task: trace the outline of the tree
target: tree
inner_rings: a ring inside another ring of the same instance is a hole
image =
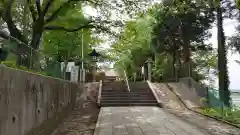
[[[123,76],[123,72],[120,72],[126,70],[127,73],[129,77],[130,77],[137,72],[138,74],[141,70],[140,68],[148,58],[149,57],[155,56],[152,52],[150,44],[151,42],[151,36],[152,28],[154,20],[150,15],[146,14],[144,15],[146,16],[142,16],[142,14],[139,14],[139,15],[135,20],[129,21],[126,24],[123,31],[122,32],[119,39],[111,46],[113,48],[112,53],[115,54],[117,61],[115,64],[115,67]]]
[[[158,5],[151,8],[145,13],[140,13],[139,16],[128,22],[126,24],[121,34],[121,38],[115,42],[112,46],[113,52],[117,58],[117,63],[116,61],[115,67],[118,71],[122,71],[126,70],[129,77],[133,77],[133,74],[141,72],[141,68],[140,68],[149,57],[153,57],[154,62],[153,67],[153,79],[156,81],[163,79],[167,80],[172,78],[174,75],[173,71],[174,67],[173,64],[175,63],[173,58],[179,59],[179,56],[177,54],[173,57],[172,55],[173,45],[172,41],[175,41],[176,43],[180,43],[180,36],[177,37],[176,31],[174,31],[175,26],[171,23],[174,18],[170,15],[166,18],[162,19],[161,21],[166,23],[166,24],[170,23],[172,25],[168,27],[162,27],[156,31],[158,27],[154,27],[160,23],[161,16],[160,13],[163,15],[165,14],[165,9],[158,7],[162,5]],[[210,67],[212,68],[214,64],[210,64],[214,62],[214,53],[202,49],[201,54],[205,53],[205,57],[201,55],[197,55],[200,51],[199,47],[203,46],[207,48],[210,46],[208,45],[201,45],[191,43],[192,48],[190,49],[195,49],[193,56],[193,63],[201,62],[201,65],[193,65],[193,77],[198,81],[205,79],[206,72],[197,73],[201,69],[205,71],[205,65],[211,65]],[[154,48],[157,46],[150,45],[154,43],[151,39],[158,39],[159,48]],[[158,14],[159,18],[156,17]],[[163,36],[161,35],[166,34]]]
[[[173,57],[173,65],[176,61],[176,56],[179,55],[181,59],[178,60],[182,66],[184,74],[184,76],[191,76],[188,71],[191,70],[190,64],[191,58],[191,52],[197,49],[208,50],[212,48],[207,48],[203,41],[210,36],[208,29],[211,28],[211,25],[214,20],[213,17],[213,13],[210,7],[210,4],[204,3],[199,4],[189,0],[179,1],[169,1],[165,0],[162,4],[156,5],[157,11],[155,14],[156,22],[157,22],[154,28],[153,36],[152,45],[158,53],[167,52]],[[181,60],[183,63],[181,64]]]
[[[88,55],[92,50],[92,47],[96,47],[101,41],[101,40],[93,36],[93,35],[90,29],[85,29],[81,31],[71,32],[57,31],[53,31],[45,32],[44,36],[43,45],[43,51],[44,55],[46,55],[48,60],[46,61],[50,62],[49,59],[51,59],[51,61],[64,62],[64,68],[63,73],[65,73],[66,67],[69,61],[75,62],[78,63],[82,61],[81,57],[82,53],[82,43],[83,43],[84,53],[84,57],[85,69],[89,68],[88,64],[90,63],[91,59]],[[82,41],[83,38],[83,42]]]
[[[225,38],[223,28],[223,20],[222,11],[221,2],[219,1],[218,0],[215,4],[215,6],[217,14],[217,19],[218,39],[218,70],[219,86],[219,90],[220,100],[223,101],[224,105],[228,106],[229,107],[231,106],[231,102],[230,104],[231,99],[230,94],[231,94],[229,90],[229,80],[227,66],[227,60],[226,53],[227,51],[225,43]]]
[[[10,38],[19,44],[17,50],[19,56],[18,63],[19,65],[23,58],[20,56],[24,54],[29,55],[29,49],[23,45],[30,46],[35,49],[39,49],[39,45],[44,31],[49,30],[61,30],[69,32],[77,31],[83,28],[93,28],[98,30],[102,30],[109,31],[105,26],[109,26],[115,25],[120,23],[116,22],[108,21],[106,17],[98,18],[82,18],[81,21],[76,24],[68,25],[61,25],[73,20],[80,19],[76,14],[77,13],[82,10],[82,5],[89,5],[97,9],[105,7],[105,9],[100,11],[109,11],[110,7],[118,7],[119,11],[130,11],[134,9],[134,5],[145,4],[146,2],[145,0],[141,0],[137,2],[133,2],[129,0],[114,1],[94,0],[95,1],[87,0],[73,0],[61,1],[61,2],[53,0],[44,0],[41,4],[41,0],[26,0],[28,8],[28,12],[26,14],[26,10],[23,10],[24,1],[12,0],[0,0],[0,16],[1,20],[5,23],[10,34],[2,28],[0,31],[0,36],[3,38],[8,39]],[[22,28],[17,27],[22,26],[18,18],[18,16],[14,16],[14,11],[18,11],[21,16],[27,16],[30,28],[31,28],[31,34],[28,36],[24,35]],[[25,61],[22,65],[29,66],[31,62],[30,63],[26,56]],[[68,17],[69,13],[73,16]],[[75,14],[72,15],[73,11]]]
[[[229,39],[230,42],[229,43],[230,47],[234,48],[234,50],[235,48],[237,52],[240,53],[240,44],[239,46],[240,39],[240,26],[239,24],[236,28],[236,33],[231,37]],[[235,2],[237,3],[235,3],[236,7],[235,7],[237,10],[237,12],[236,12],[238,16],[240,12],[239,13],[240,5],[240,0],[236,0]],[[240,20],[239,16],[236,17],[236,18],[239,23],[240,21]],[[228,6],[227,8],[229,8]]]

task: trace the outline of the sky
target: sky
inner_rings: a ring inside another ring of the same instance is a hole
[[[233,53],[229,51],[228,56],[228,70],[229,74],[230,84],[229,88],[233,90],[237,90],[240,91],[240,80],[240,65],[234,61],[236,60],[240,60],[240,55],[236,53]],[[224,28],[225,36],[230,36],[234,34],[235,32],[235,28],[238,23],[240,23],[235,20],[225,19],[224,22]],[[210,43],[212,43],[214,48],[217,48],[217,28],[215,27],[214,26],[211,30],[212,36],[209,40]],[[217,82],[215,83],[216,87],[218,85]]]

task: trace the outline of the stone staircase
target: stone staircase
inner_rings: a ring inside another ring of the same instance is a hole
[[[130,88],[130,93],[128,90],[126,85],[123,81],[120,81],[116,82],[103,82],[101,96],[100,102],[100,106],[104,107],[109,106],[157,106],[158,104],[152,92],[147,83],[148,82],[141,82],[131,83],[129,84]]]

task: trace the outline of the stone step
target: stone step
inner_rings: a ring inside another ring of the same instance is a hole
[[[153,92],[149,90],[135,91],[121,90],[120,90],[102,90],[102,93],[151,93]]]
[[[148,86],[148,83],[142,82],[138,83],[129,83],[129,86]]]
[[[133,96],[135,97],[102,97],[102,100],[106,100],[104,99],[109,100],[125,100],[129,99],[138,100],[154,100],[156,99],[152,96],[147,96],[137,97]]]
[[[155,101],[155,97],[151,95],[146,95],[148,96],[103,96],[102,95],[101,100],[103,99],[107,99],[112,100],[110,99],[115,100],[124,100],[127,99],[125,100],[129,99],[133,99],[140,100],[138,99],[145,100],[153,100],[154,99]]]
[[[107,93],[103,94],[100,96],[105,97],[129,97],[127,96],[136,97],[140,97],[149,96],[153,96],[153,94],[149,93],[145,94],[133,93],[128,94],[130,93],[120,93],[122,94],[118,93],[114,93],[116,94],[112,93],[105,94]]]
[[[125,100],[109,100],[103,99],[103,101],[102,99],[100,103],[158,103],[154,100],[135,100],[131,99]]]
[[[150,89],[148,88],[137,88],[139,89],[130,88],[131,91],[150,91]]]
[[[121,89],[102,89],[102,93],[103,91],[116,92],[114,91],[119,92],[117,91],[121,92],[124,92],[129,91],[127,89],[123,88]]]
[[[120,91],[116,90],[117,91],[112,91],[108,90],[108,91],[103,90],[102,93],[152,93],[152,91],[126,91],[128,90],[124,91]]]
[[[131,93],[138,94],[144,94],[153,93],[150,91],[133,91],[127,92],[129,91],[103,91],[100,93],[105,94],[123,94],[121,93],[126,94],[124,93],[129,94],[133,94]]]
[[[159,106],[159,104],[157,103],[104,103],[99,105],[102,107],[105,107],[114,106],[112,107],[117,106],[127,106],[125,107],[130,106]]]
[[[131,93],[126,93],[128,92],[124,93],[112,93],[108,92],[110,93],[102,93],[101,97],[102,96],[111,96],[109,97],[114,96],[112,97],[121,96],[127,96],[125,97],[130,96],[134,96],[139,97],[137,96],[141,97],[148,96],[153,96],[153,94],[151,93],[133,93],[135,92]]]
[[[158,106],[158,104],[151,90],[146,82],[140,82],[130,83],[130,92],[129,92],[125,83],[123,82],[113,82],[109,83],[103,83],[103,89],[102,87],[101,97],[100,106]]]
[[[149,89],[149,86],[148,85],[140,86],[142,85],[138,86],[129,86],[130,88],[143,89]]]
[[[146,90],[150,91],[150,88],[135,88],[129,87],[131,91],[142,91]]]

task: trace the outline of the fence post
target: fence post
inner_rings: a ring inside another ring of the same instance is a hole
[[[225,103],[221,102],[221,117],[225,116],[224,115],[224,104]]]
[[[208,107],[211,107],[210,103],[209,92],[209,87],[207,87],[206,90],[206,95],[207,103]]]

